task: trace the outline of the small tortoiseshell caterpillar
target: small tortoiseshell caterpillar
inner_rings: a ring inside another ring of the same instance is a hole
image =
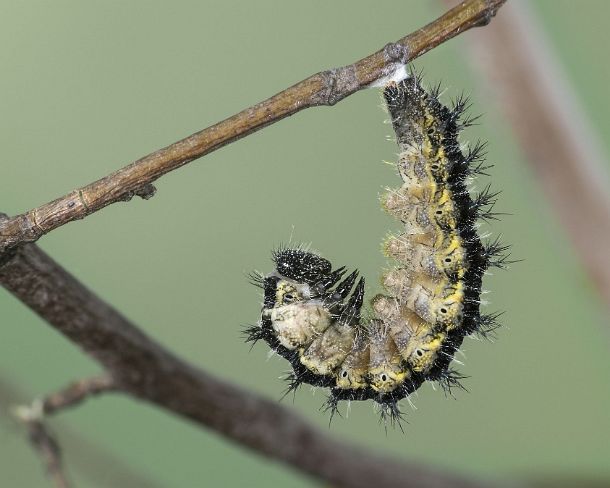
[[[385,253],[397,263],[381,279],[385,292],[372,298],[370,317],[361,317],[364,294],[364,279],[355,271],[347,275],[344,267],[333,270],[331,263],[318,255],[301,249],[282,248],[273,253],[274,271],[266,276],[253,276],[253,281],[265,291],[261,322],[247,330],[247,341],[262,340],[292,364],[289,392],[303,383],[330,388],[328,406],[333,414],[340,400],[373,400],[381,406],[382,415],[394,420],[401,419],[397,402],[416,390],[426,381],[436,381],[447,391],[460,386],[462,376],[449,366],[466,335],[477,334],[485,337],[497,327],[497,314],[483,315],[479,311],[482,277],[490,266],[504,267],[507,262],[506,247],[495,241],[483,245],[477,233],[477,220],[495,218],[492,210],[496,195],[487,189],[472,197],[467,188],[469,179],[484,171],[484,144],[477,144],[464,154],[458,141],[458,132],[474,120],[461,118],[469,103],[461,96],[450,109],[439,102],[439,86],[427,92],[422,88],[420,76],[413,74],[405,79],[387,84],[383,93],[400,149],[397,167],[403,183],[399,188],[389,190],[382,198],[382,207],[404,225],[404,231],[387,239],[384,245]]]

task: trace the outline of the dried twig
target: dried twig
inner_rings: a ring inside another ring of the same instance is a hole
[[[57,442],[47,429],[45,425],[39,420],[23,420],[28,428],[30,442],[38,452],[41,457],[46,468],[47,473],[57,488],[68,488],[70,485],[63,469],[61,451]]]
[[[114,391],[116,388],[113,378],[108,375],[101,376],[90,378],[80,380],[71,384],[65,388],[54,393],[47,395],[41,401],[43,415],[49,415],[65,408],[79,404],[90,396],[98,395],[107,392]]]
[[[34,401],[31,406],[20,406],[15,409],[16,416],[28,429],[30,442],[42,458],[48,474],[57,488],[68,488],[69,484],[63,468],[62,461],[61,449],[57,440],[49,431],[43,420],[45,416],[55,413],[60,410],[80,403],[90,396],[110,391],[115,389],[114,380],[108,375],[85,379],[78,381],[59,391]]]
[[[71,430],[69,426],[61,425],[54,425],[56,430],[61,431],[62,445],[69,454],[71,470],[76,471],[89,480],[102,481],[108,486],[136,488],[150,488],[159,487],[158,483],[133,467],[128,465],[121,459],[112,453]],[[11,420],[9,416],[2,415],[29,396],[5,377],[0,376],[0,425]],[[112,465],[112,469],[107,468]]]
[[[31,444],[41,457],[47,473],[57,488],[69,488],[69,483],[63,467],[61,452],[59,445],[55,438],[49,431],[43,422],[42,404],[39,402],[35,402],[30,406],[21,406],[15,409],[15,414],[18,420],[27,427],[29,440]]]
[[[467,0],[433,22],[394,43],[390,43],[377,52],[350,65],[317,73],[268,99],[210,127],[148,155],[129,165],[103,178],[53,201],[10,219],[0,225],[0,255],[9,248],[25,242],[34,242],[43,235],[71,221],[83,218],[115,202],[129,200],[135,195],[149,199],[154,193],[153,182],[163,175],[187,163],[304,109],[316,106],[332,105],[383,77],[391,75],[396,69],[456,35],[473,27],[487,24],[506,0]]]
[[[600,144],[564,75],[543,37],[542,30],[530,13],[525,2],[511,2],[491,29],[481,30],[471,37],[470,44],[474,54],[473,59],[493,88],[493,93],[505,110],[531,166],[559,219],[564,226],[581,260],[606,304],[610,309],[610,255],[607,244],[610,240],[610,187],[607,170],[607,161],[603,158]]]

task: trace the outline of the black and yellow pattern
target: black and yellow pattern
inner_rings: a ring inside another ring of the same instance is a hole
[[[290,390],[303,383],[330,388],[329,408],[334,412],[340,400],[374,400],[382,406],[382,412],[394,420],[400,416],[397,402],[419,388],[424,381],[438,381],[446,390],[460,385],[461,376],[448,367],[465,336],[475,333],[485,335],[496,328],[496,315],[481,315],[479,311],[482,277],[489,266],[504,266],[506,248],[495,241],[484,246],[476,232],[478,218],[490,218],[495,196],[487,190],[472,198],[466,185],[469,179],[485,169],[482,164],[484,145],[477,145],[465,155],[458,142],[458,132],[473,121],[461,119],[468,102],[460,97],[450,109],[438,101],[439,88],[426,93],[418,76],[413,75],[402,81],[385,86],[384,95],[400,151],[397,167],[403,184],[382,196],[382,207],[404,225],[403,232],[389,237],[384,244],[385,253],[397,264],[381,276],[385,293],[371,299],[371,318],[364,319],[360,316],[364,292],[364,279],[357,281],[357,270],[344,278],[345,268],[334,269],[326,259],[301,249],[282,249],[274,253],[275,272],[254,279],[265,290],[261,322],[247,331],[249,341],[261,339],[293,365]]]

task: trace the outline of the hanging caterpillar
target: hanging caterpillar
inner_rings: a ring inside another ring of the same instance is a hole
[[[484,172],[484,144],[477,144],[464,154],[457,139],[460,130],[472,124],[474,119],[462,119],[468,100],[460,96],[449,109],[439,101],[439,85],[427,93],[422,86],[420,76],[412,74],[404,80],[387,84],[383,93],[400,151],[397,167],[403,186],[389,190],[382,198],[382,207],[404,225],[404,231],[387,239],[384,244],[385,253],[397,264],[380,278],[385,292],[371,299],[371,310],[366,318],[361,316],[364,297],[364,278],[357,280],[358,270],[347,275],[344,266],[334,270],[329,260],[300,248],[281,248],[273,253],[274,271],[267,275],[252,275],[253,282],[265,292],[260,322],[246,331],[247,341],[264,340],[272,349],[291,363],[289,392],[304,384],[331,388],[327,405],[333,415],[340,400],[373,400],[381,406],[381,414],[393,421],[401,418],[398,402],[416,390],[426,381],[436,381],[447,391],[460,386],[461,375],[449,366],[465,336],[476,334],[486,337],[497,328],[497,314],[484,315],[479,312],[482,278],[490,266],[504,267],[507,262],[506,248],[496,240],[483,245],[477,232],[477,220],[494,218],[495,194],[486,189],[475,196],[470,195],[467,185],[471,178]]]

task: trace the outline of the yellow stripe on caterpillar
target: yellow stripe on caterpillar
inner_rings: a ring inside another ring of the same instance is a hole
[[[427,373],[435,362],[438,353],[446,337],[446,333],[434,330],[433,326],[424,320],[411,310],[399,304],[397,300],[389,296],[377,295],[372,301],[373,309],[381,320],[388,325],[388,331],[400,355],[407,363],[412,371],[418,373]]]
[[[405,268],[397,268],[387,272],[383,278],[383,284],[389,292],[393,295],[400,306],[404,305],[416,313],[424,320],[434,326],[441,325],[443,329],[450,330],[457,328],[461,324],[464,298],[464,286],[463,279],[453,283],[447,278],[438,279],[425,274],[413,272]],[[381,306],[377,300],[372,304],[375,310]]]
[[[443,147],[436,145],[427,139],[421,144],[410,144],[402,147],[397,166],[399,174],[403,181],[410,184],[418,182],[422,183],[429,182],[444,183],[448,181],[451,162],[449,160]]]
[[[336,379],[336,386],[341,389],[359,389],[368,387],[368,379],[370,356],[370,349],[367,335],[363,333],[359,333],[353,343],[352,349],[341,365],[337,372]]]
[[[403,186],[401,189],[388,191],[382,198],[382,206],[389,214],[395,217],[405,224],[406,232],[411,234],[416,233],[448,233],[456,230],[457,222],[457,212],[450,191],[445,187],[439,187],[435,184],[428,184],[424,186],[408,187]],[[425,195],[426,190],[433,193]]]
[[[442,332],[434,332],[421,330],[419,334],[414,334],[404,350],[400,351],[402,356],[407,362],[412,371],[419,373],[428,373],[433,366],[436,360],[446,338],[446,333]]]
[[[464,286],[463,280],[456,283],[447,283],[439,285],[434,290],[424,278],[420,276],[417,283],[408,291],[405,301],[405,305],[415,312],[424,320],[436,326],[441,326],[446,330],[452,330],[460,326],[463,318]]]
[[[388,393],[393,391],[401,385],[406,379],[410,377],[410,372],[401,356],[393,340],[384,326],[378,322],[371,334],[370,341],[370,350],[369,379],[371,388],[381,393]]]
[[[430,234],[402,234],[398,236],[390,235],[384,243],[384,252],[388,257],[392,257],[402,264],[404,268],[413,273],[419,273],[426,274],[436,279],[450,278],[455,280],[463,277],[467,268],[466,254],[460,237],[456,234],[444,236],[437,248],[421,243],[422,240],[428,243],[432,240]],[[382,278],[382,284],[385,280],[385,274]],[[393,280],[389,286],[397,282]]]

